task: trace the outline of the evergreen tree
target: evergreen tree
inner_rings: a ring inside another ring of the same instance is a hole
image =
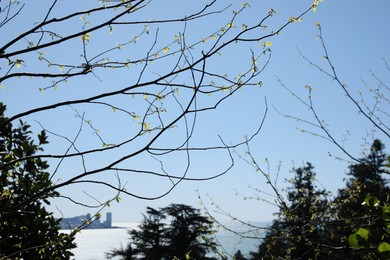
[[[313,171],[313,166],[309,163],[303,167],[294,169],[295,177],[291,180],[292,186],[288,188],[287,196],[288,202],[280,205],[279,211],[276,215],[277,219],[274,221],[264,239],[262,244],[260,244],[257,252],[251,252],[252,259],[275,259],[282,257],[289,259],[319,259],[323,251],[323,236],[325,229],[323,224],[328,203],[326,196],[327,196],[326,190],[319,190],[314,186],[315,174]]]
[[[352,249],[349,245],[348,240],[349,235],[357,231],[360,227],[371,229],[370,241],[374,244],[378,244],[381,240],[383,227],[380,212],[371,210],[370,206],[366,208],[363,204],[367,195],[378,198],[384,204],[389,203],[390,190],[385,179],[382,175],[385,171],[386,163],[386,156],[384,144],[379,140],[375,140],[372,145],[369,154],[365,157],[361,159],[359,163],[350,165],[348,174],[352,177],[346,182],[346,187],[338,191],[338,195],[333,202],[334,218],[332,222],[331,230],[329,238],[331,248],[336,248],[333,252],[335,258],[344,259],[361,259],[365,257],[365,251]]]
[[[213,241],[210,236],[213,233],[212,228],[212,222],[206,217],[201,215],[199,210],[187,205],[181,204],[172,204],[169,206],[164,208],[163,210],[171,219],[170,225],[166,228],[166,236],[169,240],[168,245],[169,249],[168,254],[168,259],[174,259],[175,257],[182,259],[187,256],[191,257],[193,259],[208,259],[205,254],[214,249],[216,245]]]
[[[157,260],[161,259],[165,254],[165,250],[166,248],[164,238],[164,223],[161,223],[165,217],[163,213],[150,207],[147,207],[147,215],[144,215],[144,218],[140,226],[140,230],[132,230],[129,232],[132,238],[133,243],[134,247],[133,254],[142,254],[145,259]]]
[[[212,223],[208,218],[201,215],[199,210],[183,204],[172,204],[158,210],[148,207],[146,214],[139,228],[130,231],[131,241],[127,249],[114,250],[107,254],[109,257],[120,256],[124,259],[150,259],[154,260],[169,259],[213,259],[206,256],[208,252],[213,251],[216,245],[211,235],[213,234]]]
[[[247,258],[242,254],[241,250],[239,250],[234,254],[233,259],[234,260],[247,260]]]
[[[109,252],[106,253],[107,260],[108,259],[110,259],[114,257],[120,257],[120,259],[125,260],[132,260],[136,259],[136,254],[135,254],[133,249],[131,243],[125,248],[124,249],[121,245],[121,249],[113,249]]]
[[[0,102],[0,259],[68,259],[72,255],[70,249],[75,247],[72,236],[60,233],[58,225],[61,220],[56,220],[51,213],[47,211],[44,205],[49,203],[48,199],[58,196],[58,192],[44,192],[39,195],[44,189],[51,186],[50,176],[46,171],[48,164],[40,158],[34,158],[32,157],[42,150],[41,145],[48,143],[46,134],[43,130],[38,136],[39,144],[36,144],[31,135],[30,126],[21,121],[19,126],[13,128],[12,124],[3,124],[6,120],[4,114],[6,107]]]
[[[126,249],[114,249],[106,255],[109,257],[113,257],[118,256],[125,260],[136,259],[143,259],[158,260],[163,259],[166,254],[166,248],[167,250],[166,242],[164,237],[165,227],[165,223],[162,222],[166,217],[163,212],[157,210],[147,206],[146,215],[143,215],[143,219],[140,224],[139,229],[134,229],[129,231],[129,235],[131,236],[131,242]]]

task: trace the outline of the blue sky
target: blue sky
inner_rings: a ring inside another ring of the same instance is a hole
[[[299,22],[292,24],[280,35],[271,39],[272,58],[266,69],[258,78],[264,83],[261,88],[249,87],[242,90],[217,110],[199,115],[197,129],[194,141],[198,145],[220,144],[218,134],[227,142],[239,142],[256,131],[265,109],[264,98],[267,98],[269,110],[264,126],[250,145],[252,152],[259,164],[275,179],[280,164],[279,189],[285,186],[284,179],[292,178],[290,168],[302,166],[306,160],[314,165],[320,185],[333,192],[342,187],[348,162],[337,160],[327,153],[349,160],[338,148],[324,139],[300,132],[300,128],[311,130],[309,126],[283,117],[274,108],[284,113],[313,121],[312,114],[295,99],[282,87],[277,78],[302,98],[307,99],[307,89],[303,86],[310,85],[313,89],[313,100],[319,114],[329,125],[330,130],[339,141],[347,132],[351,132],[343,145],[357,157],[361,155],[363,140],[372,127],[365,122],[335,83],[300,57],[297,49],[314,62],[326,68],[321,43],[318,39],[317,21],[321,25],[329,54],[342,82],[346,83],[353,94],[364,89],[361,78],[375,84],[369,73],[370,68],[385,81],[390,72],[385,70],[382,58],[389,57],[390,33],[387,27],[390,23],[390,1],[336,1],[324,0],[315,12],[311,11]],[[113,212],[113,222],[132,222],[140,220],[146,206],[161,207],[171,203],[184,203],[199,207],[198,192],[211,211],[216,210],[210,203],[209,197],[224,210],[243,220],[266,221],[271,220],[275,207],[259,200],[243,199],[240,195],[250,197],[259,195],[253,189],[270,192],[264,177],[235,155],[235,166],[229,173],[219,178],[205,182],[183,182],[164,198],[154,201],[147,201],[121,195],[121,202],[103,210]],[[118,88],[128,83],[137,71],[137,67],[124,71],[101,71],[100,81],[93,77],[70,81],[54,91],[50,90],[40,93],[37,89],[47,83],[21,79],[4,82],[0,92],[1,100],[7,104],[9,115],[37,106]],[[272,8],[277,12],[268,23],[269,30],[303,11],[312,1],[265,1],[248,1],[251,6],[240,19],[248,24],[262,17]],[[37,130],[41,129],[36,120],[53,132],[73,137],[77,132],[79,122],[69,107],[44,114],[25,118]],[[86,118],[92,118],[109,142],[116,142],[128,129],[128,122],[124,122],[110,111],[81,107],[80,111],[86,111]],[[139,15],[143,19],[181,16],[201,7],[208,1],[170,1],[152,1],[150,8]],[[244,44],[240,46],[233,46],[210,64],[212,69],[234,74],[248,64],[251,49],[257,46]],[[190,177],[209,176],[224,169],[230,164],[226,153],[193,153]],[[223,14],[204,18],[198,23],[188,23],[188,40],[216,31],[228,21],[232,10],[239,8],[242,2],[233,1],[233,6]],[[160,179],[140,176],[123,177],[127,189],[141,194],[159,195],[167,186],[166,182]],[[91,55],[110,43],[117,43],[133,35],[138,31],[122,31],[118,26],[112,34],[92,35],[89,45]],[[88,198],[82,191],[86,191],[92,196],[102,199],[112,196],[113,192],[97,187],[79,186],[60,189],[65,195]],[[83,214],[92,210],[76,206],[64,200],[55,200],[50,208],[58,215],[70,216]],[[43,8],[32,5],[23,19],[10,25],[10,35],[15,34],[35,21]],[[49,49],[49,53],[64,61],[79,58],[80,46],[69,45],[59,53]],[[79,161],[68,160],[55,176],[64,180],[79,170]],[[161,46],[172,41],[174,33],[183,30],[182,26],[165,26],[159,33]],[[159,167],[159,162],[147,155],[130,161],[129,165],[148,167]],[[167,171],[180,172],[184,166],[181,156],[170,158],[164,165]],[[51,143],[45,150],[52,152],[63,152],[66,142],[51,135]],[[82,148],[96,141],[96,137],[86,126],[79,144]],[[160,142],[165,144],[178,142],[183,129],[179,128]],[[89,160],[88,167],[93,168],[103,164],[110,158],[99,156]],[[62,1],[58,13],[74,9],[80,5]],[[104,179],[115,178],[111,172],[98,177]],[[375,137],[381,138],[389,147],[388,140],[378,132]],[[246,149],[237,149],[237,154],[244,155]],[[216,6],[226,6],[226,1],[219,1]],[[216,216],[224,220],[228,218],[216,212]],[[142,36],[137,48],[143,49]],[[259,194],[264,199],[274,200],[264,194]],[[142,102],[134,101],[141,109]],[[267,157],[270,169],[264,161]],[[63,26],[62,31],[71,29]],[[123,54],[130,50],[125,48]],[[37,63],[32,66],[43,66]],[[162,67],[159,72],[168,68]]]

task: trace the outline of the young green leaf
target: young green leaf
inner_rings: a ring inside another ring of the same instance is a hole
[[[380,201],[379,200],[377,197],[373,196],[372,196],[369,194],[367,194],[365,198],[364,205],[367,205],[369,207],[376,207],[378,206]]]
[[[370,231],[368,230],[363,228],[359,228],[359,230],[353,234],[348,237],[348,241],[351,247],[355,249],[358,249],[365,248],[367,243],[368,237],[369,239]]]
[[[386,206],[382,207],[382,217],[385,222],[390,222],[390,206]]]
[[[272,42],[268,41],[267,41],[263,43],[263,46],[267,47],[271,47],[272,46]]]
[[[23,62],[23,60],[18,59],[15,61],[16,67],[16,68],[20,68],[20,67]]]
[[[85,41],[89,41],[90,39],[90,33],[89,32],[87,33],[82,36],[82,40]]]
[[[389,252],[390,252],[390,244],[386,242],[382,242],[378,247],[378,251],[381,253],[386,251]]]

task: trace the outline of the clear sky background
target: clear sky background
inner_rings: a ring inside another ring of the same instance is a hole
[[[218,134],[228,143],[238,142],[255,132],[265,111],[264,98],[267,98],[269,111],[263,128],[250,145],[253,154],[261,167],[275,179],[280,165],[278,188],[286,187],[284,180],[292,177],[291,168],[301,166],[308,161],[314,165],[318,180],[317,185],[336,193],[337,189],[343,187],[349,159],[333,144],[321,138],[299,131],[299,129],[316,130],[305,124],[284,118],[275,110],[313,122],[312,114],[287,91],[281,85],[277,78],[302,98],[307,100],[307,84],[313,88],[313,100],[319,115],[327,122],[332,133],[343,144],[354,156],[360,157],[363,149],[367,147],[364,138],[370,143],[374,138],[380,138],[389,147],[389,140],[379,134],[371,135],[371,126],[363,119],[334,82],[300,57],[297,49],[314,62],[329,70],[323,58],[324,53],[318,37],[317,23],[321,24],[329,55],[342,81],[355,96],[359,90],[369,99],[361,79],[376,84],[369,72],[371,68],[385,83],[389,76],[382,59],[389,56],[390,34],[388,27],[390,23],[390,2],[386,0],[366,1],[338,1],[324,0],[315,12],[311,11],[302,20],[286,28],[281,35],[272,38],[272,59],[259,78],[264,84],[261,88],[250,87],[244,89],[215,111],[199,116],[196,134],[193,141],[197,144],[220,144]],[[259,197],[273,201],[272,197],[265,194],[271,192],[264,177],[235,155],[235,167],[223,176],[206,182],[183,182],[168,195],[156,201],[147,201],[121,195],[120,204],[114,203],[102,212],[113,212],[113,222],[133,222],[141,220],[141,214],[147,206],[162,207],[172,203],[186,203],[200,208],[199,194],[212,213],[215,209],[209,198],[222,209],[243,220],[270,221],[276,208],[263,201],[243,197]],[[92,76],[86,79],[70,81],[55,91],[50,90],[40,93],[37,89],[47,83],[21,79],[4,82],[0,92],[0,100],[8,105],[8,116],[41,105],[120,88],[132,77],[136,69],[126,71],[100,71],[101,82]],[[290,17],[302,13],[313,1],[256,0],[247,2],[251,5],[240,19],[249,24],[266,15],[271,7],[277,12],[267,23],[270,29],[275,28]],[[24,118],[37,131],[41,128],[35,120],[43,124],[45,128],[62,135],[75,136],[79,122],[74,116],[75,112],[70,109],[61,109],[43,115]],[[138,16],[145,20],[153,18],[181,17],[201,8],[207,1],[170,0],[166,1],[155,1]],[[226,153],[194,153],[189,177],[209,176],[219,172],[230,164]],[[108,111],[95,111],[85,107],[86,118],[93,118],[105,138],[113,142],[127,131],[126,125]],[[210,64],[211,68],[232,73],[249,63],[251,46],[243,44],[224,53]],[[218,29],[229,21],[232,11],[239,8],[242,2],[233,1],[233,7],[222,14],[204,18],[198,22],[188,24],[187,38],[200,37]],[[166,181],[153,177],[123,176],[127,189],[141,195],[152,196],[166,190]],[[29,3],[22,13],[22,18],[10,24],[6,32],[10,39],[42,18],[42,11],[51,2],[41,0],[42,4]],[[85,187],[78,185],[59,190],[66,195],[89,199],[82,191],[102,199],[113,196],[113,192],[100,187]],[[70,217],[83,214],[94,210],[76,206],[65,200],[54,200],[51,207],[56,216]],[[129,30],[118,34],[115,28],[113,34],[91,36],[90,49],[103,49],[106,43],[132,37],[136,32]],[[79,170],[79,162],[70,161],[63,164],[56,177],[66,179]],[[160,33],[161,45],[172,41],[174,34],[184,29],[182,25],[164,27]],[[66,60],[77,57],[80,53],[80,46],[70,45],[55,54],[58,59]],[[53,15],[66,13],[76,9],[83,9],[78,2],[60,1],[58,8],[54,10]],[[63,152],[67,144],[60,139],[50,135],[50,145],[45,149],[49,152]],[[178,157],[169,159],[165,165],[167,172],[180,172],[183,166]],[[158,162],[151,157],[142,157],[130,162],[135,165],[159,167]],[[96,142],[96,136],[87,128],[80,143]],[[104,163],[108,158],[91,158],[87,166],[93,168]],[[160,141],[164,143],[175,143],[176,133]],[[228,1],[220,1],[216,7],[225,7]],[[237,149],[237,154],[244,156],[246,149]],[[334,159],[329,153],[343,158],[347,161]],[[228,220],[225,216],[215,212],[217,218]],[[111,172],[100,178],[114,178]],[[4,37],[0,37],[0,43],[5,43]],[[142,39],[137,46],[142,49]],[[255,188],[264,193],[254,192]],[[70,30],[64,27],[59,30]]]

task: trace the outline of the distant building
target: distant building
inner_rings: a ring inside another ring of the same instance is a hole
[[[63,218],[60,223],[59,225],[61,229],[73,229],[77,227],[84,226],[85,224],[86,223],[91,222],[86,228],[92,229],[111,228],[112,228],[112,214],[113,213],[110,212],[106,213],[106,220],[102,222],[101,223],[100,218],[96,219],[95,221],[91,221],[91,214],[87,213],[89,214],[74,217],[70,218]]]

